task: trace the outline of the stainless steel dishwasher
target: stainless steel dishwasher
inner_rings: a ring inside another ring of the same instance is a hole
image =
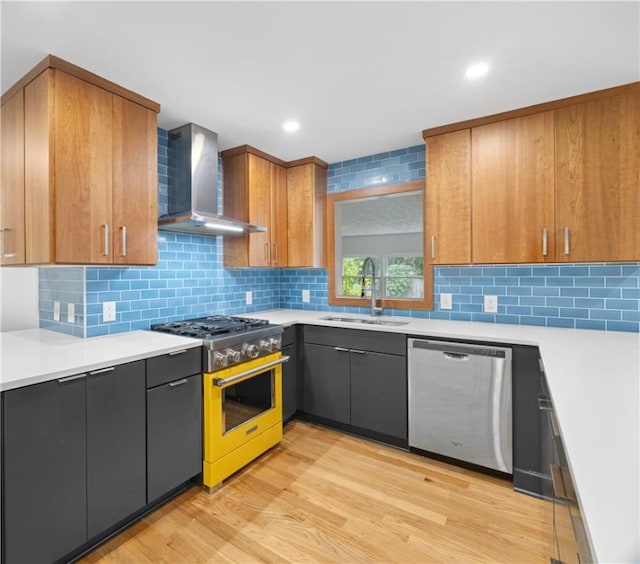
[[[511,349],[493,346],[471,345],[410,338],[408,342],[408,384],[409,446],[415,448],[511,474],[513,470],[512,437]]]

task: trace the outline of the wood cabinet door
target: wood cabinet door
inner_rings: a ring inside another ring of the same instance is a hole
[[[22,89],[2,105],[1,136],[1,158],[0,219],[0,265],[6,265],[25,264],[25,243],[24,200],[25,196],[24,183],[24,93]]]
[[[320,267],[326,265],[326,259],[324,251],[324,238],[327,180],[327,170],[315,163],[311,162],[287,168],[287,191],[288,267]]]
[[[471,133],[469,129],[459,131],[431,137],[426,140],[427,175],[426,180],[426,210],[427,224],[425,228],[427,247],[424,254],[432,264],[471,264]]]
[[[271,266],[272,251],[271,246],[271,231],[272,227],[270,223],[271,217],[270,205],[271,199],[271,163],[267,160],[250,153],[248,159],[249,197],[249,222],[255,225],[260,225],[268,227],[266,232],[253,233],[249,235],[249,265],[254,267]]]
[[[57,70],[55,74],[55,188],[56,262],[90,264],[111,263],[113,259],[112,176],[113,137],[112,132],[112,94],[89,83]]]
[[[113,99],[113,262],[120,264],[152,265],[157,263],[157,115],[154,111],[115,95]]]
[[[552,261],[554,257],[554,118],[553,110],[519,118],[507,120],[473,128],[471,133],[472,159],[472,258],[474,263],[519,263]]]
[[[276,267],[283,267],[288,266],[288,225],[287,210],[288,206],[287,199],[287,170],[283,167],[274,163],[270,163],[270,182],[271,190],[270,195],[271,259],[271,266]]]
[[[555,110],[556,152],[556,235],[557,239],[556,258],[561,261],[620,261],[640,259],[640,141],[640,92],[600,99]]]

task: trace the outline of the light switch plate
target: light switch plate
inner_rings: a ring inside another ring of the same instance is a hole
[[[252,291],[246,291],[246,305],[251,305],[252,303]]]
[[[67,306],[67,322],[72,324],[75,323],[75,304],[73,303],[68,303]]]
[[[310,301],[310,290],[306,289],[302,290],[302,302],[305,303],[309,303]]]
[[[451,310],[452,308],[452,294],[450,293],[441,293],[440,296],[440,309],[443,310]]]
[[[103,302],[103,322],[108,322],[116,320],[116,302],[112,301],[108,302]]]
[[[486,295],[484,297],[484,313],[497,313],[498,309],[498,296]]]
[[[54,321],[60,321],[60,314],[61,306],[60,302],[56,301],[54,301],[53,308],[53,317]]]

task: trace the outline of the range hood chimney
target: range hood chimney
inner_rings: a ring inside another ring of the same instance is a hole
[[[191,123],[168,131],[169,142],[168,153],[168,205],[167,214],[160,217],[158,221],[158,230],[205,235],[240,235],[257,231],[266,231],[265,227],[254,225],[218,214],[218,155],[217,134],[197,125]]]

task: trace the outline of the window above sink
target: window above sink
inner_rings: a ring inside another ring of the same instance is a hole
[[[425,214],[424,181],[413,181],[398,184],[382,186],[332,194],[327,197],[327,239],[329,278],[329,304],[334,305],[368,307],[371,283],[370,275],[362,276],[365,257],[373,258],[376,273],[375,290],[378,305],[388,309],[433,309],[433,287],[432,270],[424,268],[424,256],[425,240],[424,232]]]

